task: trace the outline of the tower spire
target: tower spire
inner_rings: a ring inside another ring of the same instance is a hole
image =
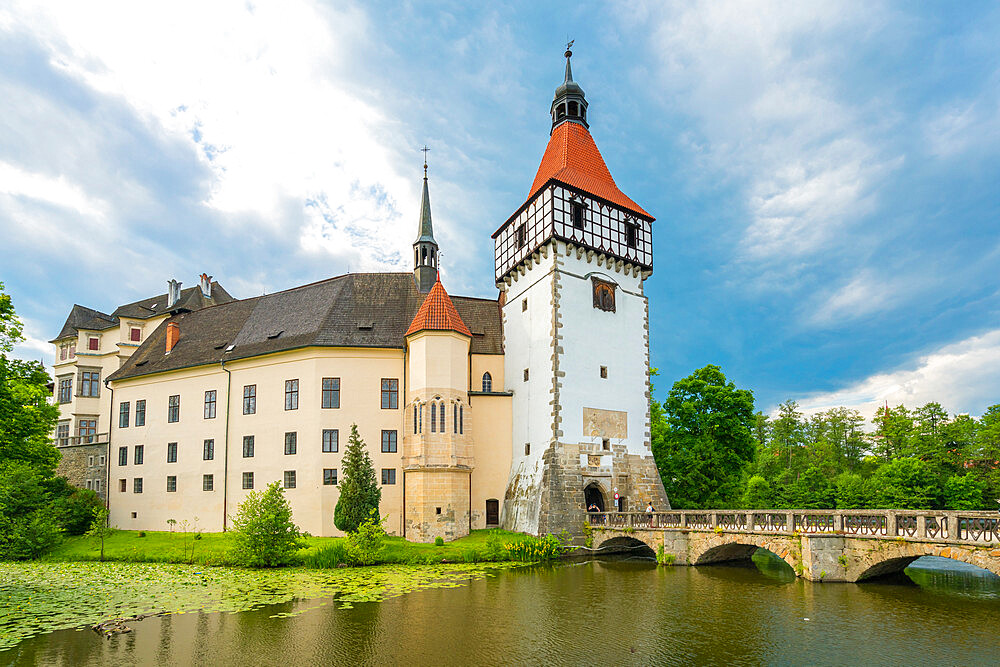
[[[573,79],[571,64],[571,58],[573,54],[571,48],[576,40],[571,40],[567,45],[564,55],[566,59],[564,82],[556,88],[550,111],[552,118],[552,130],[564,122],[576,122],[589,129],[586,115],[588,106],[583,89]]]
[[[413,245],[414,249],[414,279],[418,290],[423,293],[429,292],[433,286],[436,279],[439,265],[439,258],[438,245],[433,236],[433,232],[427,173],[427,153],[430,149],[425,145],[421,150],[424,154],[424,172],[418,229],[418,236]]]

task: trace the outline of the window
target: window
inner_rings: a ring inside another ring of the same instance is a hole
[[[120,446],[119,449],[118,465],[123,466],[127,465],[127,461],[128,449],[126,446]]]
[[[142,493],[143,487],[143,478],[133,478],[133,492],[139,494],[137,493]]]
[[[70,434],[70,424],[67,422],[58,424],[57,429],[57,438],[59,446],[67,446]]]
[[[418,417],[418,422],[419,432],[423,433],[422,432],[422,426],[423,408],[423,404],[419,404]]]
[[[60,345],[59,348],[59,360],[67,360],[68,345]]]
[[[396,469],[382,469],[381,473],[382,481],[382,485],[394,485],[396,482]]]
[[[337,485],[337,469],[323,469],[323,485]]]
[[[243,393],[243,415],[251,414],[255,414],[256,410],[256,385],[245,385]]]
[[[100,492],[101,488],[101,480],[96,478],[93,482],[93,489],[98,492]]]
[[[626,243],[628,247],[632,248],[636,248],[636,226],[629,223],[625,223],[625,229]]]
[[[296,471],[291,470],[289,471],[284,471],[283,480],[285,489],[291,489],[296,488]]]
[[[91,467],[94,465],[94,460],[95,460],[93,455],[89,455],[91,456],[88,456],[88,466]]]
[[[284,440],[284,451],[285,455],[294,455],[297,451],[297,432],[286,432]]]
[[[134,464],[139,465],[143,464],[144,456],[144,445],[134,445]]]
[[[530,443],[526,443],[524,447],[524,452],[525,456],[531,455],[530,454]]]
[[[413,411],[413,430],[414,434],[418,434],[418,405],[414,402]]]
[[[86,488],[88,489],[92,489],[92,482],[89,478],[87,481],[86,479]]]
[[[517,247],[520,248],[524,246],[526,242],[525,227],[526,225],[522,224],[517,227],[516,231],[516,235]]]
[[[176,492],[176,476],[167,476],[166,481],[166,492]]]
[[[254,489],[254,472],[242,472],[242,489]]]
[[[585,229],[584,212],[584,208],[582,204],[578,202],[571,202],[571,212],[572,224],[574,228],[582,230]]]
[[[203,474],[203,491],[214,491],[214,478],[213,474]]]
[[[464,406],[460,404],[459,409],[459,434],[464,434]]]
[[[146,400],[136,400],[135,417],[134,425],[137,427],[144,426],[145,422],[146,404]]]
[[[68,378],[59,380],[58,403],[69,403],[72,399],[72,378]]]
[[[141,329],[137,327],[131,327],[130,330],[130,342],[139,342],[141,339]]]
[[[398,396],[398,379],[381,379],[381,409],[396,409]]]
[[[203,445],[203,460],[214,460],[214,439],[205,439]]]
[[[325,409],[332,409],[340,407],[340,378],[322,378],[322,398],[321,407]]]
[[[76,355],[76,343],[71,343],[69,347],[69,357],[70,359],[74,359]]]
[[[483,374],[483,391],[493,391],[493,376],[487,372]]]
[[[442,510],[442,508],[440,507],[436,507],[435,510],[436,515],[440,515]]]
[[[123,478],[122,478],[120,479],[119,480],[119,492],[124,493],[127,491],[127,479]]]
[[[397,431],[393,430],[382,430],[381,451],[384,453],[393,453],[397,452]]]
[[[600,377],[604,379],[608,378],[608,371],[606,366],[600,366]]]
[[[82,397],[98,397],[100,384],[100,371],[81,371],[79,385],[79,395]]]
[[[430,405],[431,405],[430,416],[430,425],[432,433],[436,432],[436,424],[437,420],[436,415],[437,407],[436,402],[432,401]]]
[[[88,444],[94,442],[96,434],[97,419],[82,419],[78,421],[78,434],[81,444]]]
[[[168,399],[168,423],[174,423],[179,421],[180,399],[180,395],[171,395]]]
[[[217,400],[217,390],[209,390],[205,392],[204,407],[204,419],[212,419],[216,418]]]
[[[529,369],[525,368],[523,371],[523,380],[528,382],[529,378]]]
[[[606,451],[610,451],[611,449],[610,440],[611,439],[606,438],[602,439],[602,450]]]
[[[105,454],[104,456],[103,454],[99,456],[99,465],[104,466],[106,462]]]
[[[128,428],[129,424],[130,412],[130,402],[121,402],[119,412],[119,428]]]
[[[175,463],[177,460],[177,442],[167,443],[167,457],[166,459],[168,463]]]
[[[296,410],[298,407],[299,379],[285,380],[285,410]]]
[[[458,410],[459,406],[456,402],[453,406],[453,433],[458,434],[458,422],[459,424]]]
[[[322,434],[322,452],[327,453],[334,453],[339,451],[339,432],[335,429],[323,429]]]
[[[243,437],[243,458],[250,458],[254,456],[254,435],[248,435]]]
[[[522,307],[522,312],[526,312],[528,306],[527,299],[522,299],[521,303]]]
[[[88,337],[88,350],[93,351],[98,351],[99,349],[100,340],[99,337]]]
[[[135,511],[131,512],[131,517],[132,519],[136,519],[137,517],[137,512],[133,512]]]

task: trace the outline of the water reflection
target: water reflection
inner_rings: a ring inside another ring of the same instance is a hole
[[[63,631],[27,640],[11,651],[0,653],[0,664],[108,665],[157,664],[455,664],[840,664],[995,664],[1000,646],[994,632],[1000,622],[1000,580],[935,562],[915,564],[906,583],[816,584],[795,578],[788,565],[772,554],[758,553],[751,564],[664,568],[642,559],[609,559],[518,569],[457,588],[423,590],[379,603],[359,603],[347,610],[323,605],[293,617],[274,616],[317,606],[317,601],[295,602],[237,614],[191,614],[149,618],[134,625],[136,632],[104,641],[92,632]]]

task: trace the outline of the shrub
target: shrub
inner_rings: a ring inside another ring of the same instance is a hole
[[[303,559],[303,564],[308,567],[315,568],[336,568],[343,564],[350,565],[351,561],[347,541],[339,539],[335,541],[307,554]]]
[[[361,523],[356,530],[348,535],[349,554],[352,562],[358,565],[373,565],[378,563],[384,551],[386,534],[384,528],[384,519],[380,519],[377,512],[373,510],[370,516]]]
[[[510,560],[522,562],[531,562],[551,560],[564,554],[565,548],[558,538],[551,534],[544,537],[529,537],[525,540],[506,544],[505,547]]]
[[[63,477],[57,477],[49,480],[48,485],[53,498],[52,505],[53,515],[58,524],[66,534],[75,536],[84,534],[89,528],[93,519],[95,511],[103,505],[98,496],[93,490],[74,487]]]
[[[287,563],[301,544],[301,533],[292,518],[292,511],[279,482],[274,481],[261,492],[250,492],[238,508],[237,515],[233,520],[234,538],[231,554],[236,563],[251,567],[274,567]]]
[[[356,424],[352,424],[351,432],[342,463],[343,478],[340,484],[340,494],[334,512],[334,523],[337,528],[348,533],[354,533],[373,511],[377,513],[381,497],[381,489],[378,487],[372,462],[364,442],[359,436]]]
[[[18,560],[36,558],[56,545],[61,538],[61,531],[49,501],[49,495],[44,487],[44,476],[38,469],[24,462],[13,460],[0,464],[0,560]]]
[[[109,519],[109,510],[103,506],[94,511],[92,523],[86,535],[100,541],[100,561],[104,561],[105,547],[105,540],[113,534],[114,530],[110,524]]]
[[[439,547],[444,546],[444,541],[443,537],[439,536],[437,536],[434,541],[435,546]]]
[[[507,559],[507,550],[503,541],[503,538],[499,530],[495,529],[490,531],[487,537],[485,545],[485,558],[490,561],[502,561]]]
[[[146,537],[146,532],[144,531],[139,531],[137,535],[137,537],[141,538]]]

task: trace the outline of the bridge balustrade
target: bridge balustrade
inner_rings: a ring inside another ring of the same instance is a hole
[[[1000,542],[1000,516],[992,512],[959,512],[940,510],[711,510],[652,512],[587,512],[587,519],[591,526],[618,529],[691,530],[706,530],[763,533],[837,534],[881,538],[903,538],[938,541],[946,540],[969,543],[988,544]]]

